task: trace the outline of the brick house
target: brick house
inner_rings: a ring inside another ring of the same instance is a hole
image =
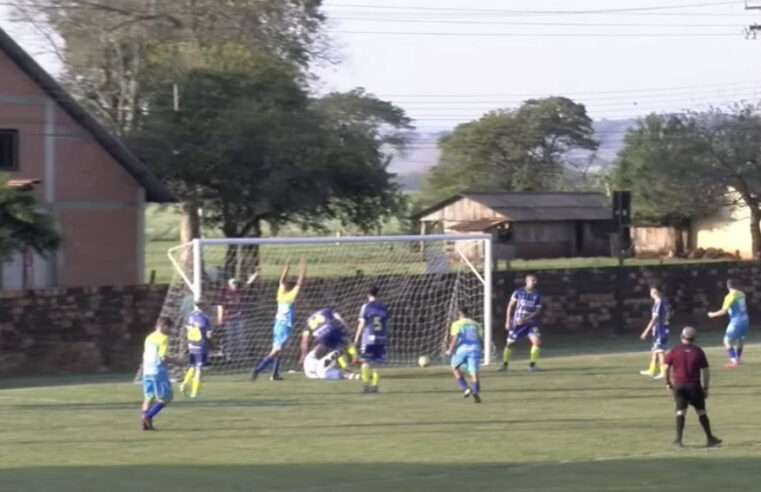
[[[13,182],[33,185],[41,207],[51,215],[64,241],[59,251],[45,258],[31,254],[19,255],[14,260],[0,265],[0,289],[10,290],[28,288],[137,284],[143,282],[144,231],[144,207],[146,202],[173,202],[173,195],[120,141],[102,126],[86,111],[27,53],[0,28],[0,173],[8,175]]]

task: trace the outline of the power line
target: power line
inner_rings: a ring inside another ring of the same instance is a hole
[[[671,5],[647,7],[636,7],[609,9],[571,10],[520,10],[488,9],[432,7],[414,6],[365,5],[359,4],[334,4],[330,7],[345,8],[353,8],[383,10],[420,11],[449,12],[477,12],[487,14],[503,13],[514,14],[545,15],[579,15],[657,11],[666,10],[672,10],[688,8],[699,8],[717,6],[737,5],[744,3],[737,0],[732,1],[708,2],[691,4]]]
[[[373,18],[351,17],[332,17],[333,19],[341,21],[369,22],[378,23],[400,23],[433,24],[472,25],[499,25],[522,26],[556,26],[579,27],[672,27],[701,28],[738,27],[738,24],[731,23],[719,24],[664,23],[657,24],[647,23],[605,23],[583,22],[550,22],[532,21],[528,22],[518,21],[479,21],[457,20],[443,20],[411,18],[404,19],[394,18]]]
[[[489,37],[542,38],[641,38],[702,37],[741,37],[743,33],[740,29],[737,33],[650,33],[612,33],[608,34],[592,33],[503,33],[447,32],[430,32],[388,31],[364,31],[342,30],[330,30],[329,32],[337,34],[359,35],[398,36],[430,36],[439,37],[443,36],[460,37]]]

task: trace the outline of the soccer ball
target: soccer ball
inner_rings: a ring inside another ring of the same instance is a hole
[[[428,356],[427,356],[424,355],[419,357],[418,363],[420,367],[426,367],[430,365],[430,360]]]

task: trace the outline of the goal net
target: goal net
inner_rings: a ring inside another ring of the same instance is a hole
[[[443,362],[449,327],[460,308],[467,307],[472,317],[484,325],[486,336],[484,355],[487,363],[491,350],[491,318],[483,314],[491,312],[490,262],[485,260],[491,253],[490,236],[468,235],[235,239],[202,239],[170,249],[169,255],[176,271],[160,315],[174,319],[175,326],[182,328],[197,299],[202,297],[212,308],[207,314],[216,322],[220,305],[223,313],[222,324],[214,327],[214,346],[210,354],[210,372],[221,374],[249,372],[271,349],[279,277],[287,261],[291,264],[289,279],[296,280],[299,260],[306,260],[306,274],[303,286],[296,301],[293,334],[281,352],[281,368],[297,370],[300,338],[307,319],[313,312],[328,307],[335,309],[349,325],[352,339],[357,323],[359,310],[372,286],[380,288],[379,300],[387,306],[391,314],[387,343],[387,360],[390,365],[403,366],[415,363],[421,355],[427,355],[435,362]],[[186,357],[185,330],[179,329],[169,351],[174,357]]]

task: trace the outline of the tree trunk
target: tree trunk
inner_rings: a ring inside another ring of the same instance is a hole
[[[752,251],[753,259],[757,260],[761,260],[761,209],[758,203],[752,203],[750,206],[750,229],[752,244]]]
[[[200,238],[200,220],[198,212],[198,201],[194,198],[190,198],[182,204],[182,214],[179,227],[180,231],[180,242],[184,244],[189,242],[196,238]]]
[[[196,198],[190,198],[182,204],[182,213],[179,223],[180,244],[186,244],[195,239],[200,237],[200,221],[198,211],[198,204]],[[192,247],[187,247],[180,250],[180,256],[179,260],[184,270],[192,280],[193,270]]]

